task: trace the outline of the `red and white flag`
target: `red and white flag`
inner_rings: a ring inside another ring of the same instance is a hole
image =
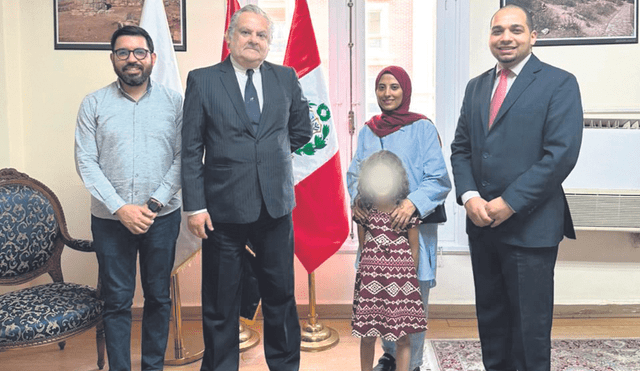
[[[338,150],[338,140],[335,126],[331,114],[329,98],[324,77],[320,66],[321,62],[306,0],[296,0],[296,4],[283,64],[294,68],[298,74],[304,95],[308,99],[314,134],[310,141],[294,153],[293,163],[295,184],[296,206],[293,212],[296,255],[309,274],[312,272],[332,255],[339,250],[349,234],[349,221],[343,179]]]
[[[226,34],[232,15],[236,12],[241,9],[238,0],[227,0],[226,15],[225,25],[224,30]],[[229,52],[226,41],[223,36],[223,42],[221,56],[221,61],[224,61],[229,54]]]

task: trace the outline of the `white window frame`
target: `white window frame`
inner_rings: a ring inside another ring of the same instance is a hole
[[[439,122],[445,125],[438,125],[443,142],[443,151],[451,179],[453,183],[450,160],[451,151],[450,144],[453,140],[466,85],[469,79],[469,43],[470,35],[469,24],[470,18],[469,14],[470,0],[445,0],[438,2],[437,16],[436,67],[436,115]],[[466,234],[466,211],[455,202],[455,186],[451,192],[445,205],[449,216],[447,223],[439,228],[439,248],[450,251],[468,251],[468,238]]]

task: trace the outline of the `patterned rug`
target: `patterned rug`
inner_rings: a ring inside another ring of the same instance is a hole
[[[551,371],[640,371],[640,339],[583,339],[581,340],[552,340],[552,354]],[[480,342],[476,340],[455,340],[451,341],[432,341],[427,345],[433,357],[430,363],[430,371],[484,371],[481,357]]]

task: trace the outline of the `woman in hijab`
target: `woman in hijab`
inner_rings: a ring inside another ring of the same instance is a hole
[[[409,194],[396,208],[391,215],[393,228],[404,228],[413,215],[423,218],[432,213],[438,205],[443,203],[451,188],[451,184],[442,153],[440,140],[436,127],[426,116],[409,111],[412,90],[410,77],[402,67],[390,66],[381,70],[376,79],[375,90],[377,101],[382,113],[371,118],[359,132],[357,149],[347,173],[347,182],[352,204],[353,218],[362,220],[367,214],[366,208],[361,206],[357,197],[357,190],[361,163],[372,154],[384,149],[392,152],[400,158],[409,178]],[[428,298],[430,289],[435,286],[437,238],[437,224],[425,224],[418,225],[420,246],[419,251],[418,279],[426,316],[428,312]],[[409,370],[418,371],[422,363],[425,332],[409,334],[411,358]],[[384,352],[373,371],[389,371],[395,369],[396,343],[382,340],[382,345]]]

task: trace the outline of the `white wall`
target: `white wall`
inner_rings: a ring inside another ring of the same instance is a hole
[[[0,84],[0,164],[9,162],[9,149],[8,142],[9,138],[7,108],[7,88],[6,84]],[[4,39],[5,32],[4,31],[4,21],[0,25],[0,80],[6,80],[7,74],[6,61],[5,57],[6,51]],[[4,19],[4,4],[0,4],[0,20]]]
[[[0,0],[0,167],[15,167],[44,182],[58,195],[64,207],[70,231],[73,237],[90,239],[89,218],[89,195],[82,185],[75,171],[73,156],[73,139],[77,109],[84,95],[113,81],[115,77],[106,51],[53,51],[53,8],[52,2]],[[562,242],[556,274],[556,304],[640,304],[640,285],[632,284],[640,281],[640,248],[630,234],[606,232],[579,232],[577,241]],[[569,70],[576,75],[581,85],[585,109],[623,108],[638,107],[640,100],[640,70],[637,66],[640,50],[637,44],[625,45],[556,47],[535,48],[534,52],[544,61]],[[217,62],[220,54],[225,0],[189,0],[187,4],[188,52],[177,54],[183,83],[189,70]],[[469,255],[445,255],[440,258],[437,288],[432,291],[431,302],[435,304],[472,304],[474,300]],[[316,271],[317,299],[318,304],[351,304],[354,274],[352,253],[339,252]],[[491,67],[495,62],[487,47],[490,16],[497,8],[497,0],[472,0],[470,7],[470,78]],[[97,268],[94,256],[67,250],[63,256],[63,269],[67,280],[95,285]],[[182,301],[185,306],[199,305],[200,265],[197,260],[181,274]],[[296,261],[297,286],[296,295],[300,304],[307,304],[307,274]],[[141,295],[137,294],[135,305],[141,305]]]
[[[91,239],[89,213],[90,197],[76,173],[73,152],[75,122],[78,109],[84,96],[114,81],[115,75],[107,51],[53,50],[53,2],[0,0],[0,168],[14,167],[45,183],[57,194],[63,206],[71,235],[76,238]],[[225,1],[191,0],[187,3],[188,51],[177,55],[184,85],[189,70],[219,62],[223,32]],[[66,280],[94,285],[97,281],[97,265],[95,256],[66,249],[63,255],[63,270]],[[190,284],[199,274],[199,264],[185,274],[183,280],[184,291],[183,296],[187,305],[199,302],[199,282]],[[136,305],[141,304],[141,295],[136,295]],[[42,277],[37,282],[47,282],[50,278]],[[0,287],[0,293],[7,290]]]
[[[631,109],[640,110],[640,69],[637,62],[640,52],[640,44],[625,44],[613,45],[570,46],[554,46],[534,47],[534,52],[542,61],[567,70],[576,76],[580,85],[584,109],[588,111],[622,109]],[[489,24],[491,16],[498,8],[498,2],[491,0],[470,0],[471,5],[470,44],[470,76],[475,76],[490,68],[495,62],[488,49]]]

